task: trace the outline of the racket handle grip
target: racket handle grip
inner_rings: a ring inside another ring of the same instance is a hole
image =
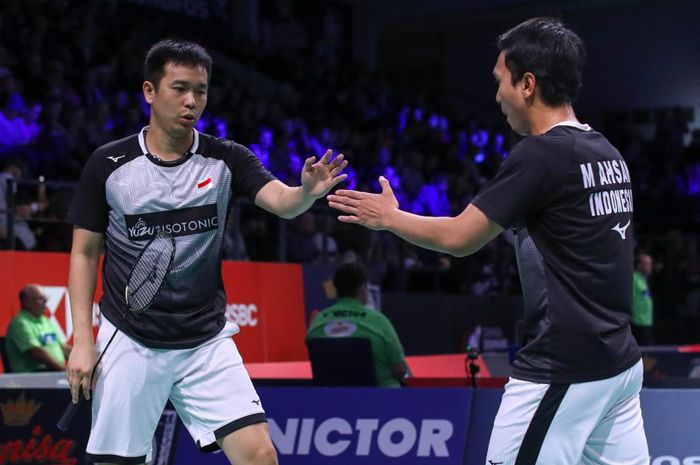
[[[63,415],[60,419],[57,424],[58,429],[65,432],[69,430],[71,424],[75,416],[79,410],[84,400],[85,400],[82,394],[80,390],[77,403],[70,402]]]

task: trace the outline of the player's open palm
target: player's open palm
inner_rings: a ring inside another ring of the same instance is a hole
[[[318,162],[314,162],[316,157],[312,156],[305,160],[301,176],[301,183],[306,193],[314,198],[319,198],[324,196],[334,187],[339,183],[346,179],[347,174],[341,174],[343,169],[347,166],[348,162],[344,160],[344,155],[340,154],[331,160],[332,151],[328,149]]]
[[[375,194],[366,192],[351,190],[337,190],[334,195],[328,195],[328,202],[330,207],[345,213],[337,218],[342,222],[358,224],[374,230],[386,229],[386,218],[398,209],[399,205],[388,180],[380,176],[379,181],[381,188],[381,193]]]

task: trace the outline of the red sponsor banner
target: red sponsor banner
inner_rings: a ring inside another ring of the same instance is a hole
[[[222,268],[227,297],[226,318],[239,324],[241,331],[234,339],[245,361],[257,362],[305,360],[307,356],[304,343],[305,329],[302,269],[300,265],[290,264],[235,262],[224,262]],[[26,284],[35,283],[41,285],[47,295],[47,315],[55,321],[69,340],[72,335],[72,323],[70,319],[70,304],[67,288],[69,255],[64,253],[0,252],[0,335],[4,335],[9,323],[19,310],[19,292]],[[100,275],[96,292],[96,303],[102,293]],[[97,324],[98,308],[95,304],[93,322]]]

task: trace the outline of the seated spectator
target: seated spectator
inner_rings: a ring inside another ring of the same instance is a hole
[[[13,319],[8,327],[6,335],[6,347],[12,372],[63,371],[71,348],[65,343],[63,335],[60,330],[44,313],[47,299],[41,287],[35,284],[31,284],[22,289],[19,294],[21,307],[20,312]]]
[[[32,201],[31,197],[24,192],[18,192],[15,197],[15,212],[13,229],[15,237],[15,249],[30,251],[35,249],[37,244],[37,235],[30,225],[29,221],[31,220],[34,206],[36,203]]]
[[[632,309],[631,326],[632,332],[639,345],[650,345],[652,342],[653,324],[653,302],[649,287],[648,281],[653,269],[653,260],[650,254],[640,250],[635,256],[635,260],[633,276],[633,290]]]
[[[16,182],[21,179],[24,166],[24,163],[18,159],[10,159],[5,165],[0,174],[0,240],[4,241],[7,235],[7,218],[9,201],[8,203],[8,181],[12,180]],[[14,192],[9,192],[10,195],[14,195]],[[13,189],[16,190],[16,184]]]
[[[370,339],[374,358],[378,385],[385,387],[400,387],[407,373],[403,347],[389,319],[381,313],[366,306],[368,300],[367,285],[367,276],[363,266],[357,263],[348,263],[341,266],[336,270],[333,281],[337,294],[338,302],[324,310],[315,317],[307,331],[307,338],[365,337]]]

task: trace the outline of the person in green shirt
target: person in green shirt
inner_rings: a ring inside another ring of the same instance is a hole
[[[43,371],[63,371],[70,348],[65,342],[63,335],[59,328],[48,318],[44,314],[47,299],[41,287],[34,283],[23,288],[19,294],[21,307],[20,311],[13,319],[8,327],[6,335],[6,345],[11,371],[15,373]]]
[[[631,323],[632,331],[639,345],[648,345],[652,343],[653,309],[653,303],[648,284],[648,279],[653,270],[653,261],[651,256],[647,252],[639,251],[635,258],[635,270],[633,274],[633,299]]]
[[[307,331],[307,338],[365,337],[371,342],[378,385],[384,387],[400,387],[407,373],[407,367],[404,356],[404,351],[398,336],[389,319],[378,311],[366,306],[368,300],[367,285],[367,276],[363,266],[357,263],[349,263],[340,266],[334,274],[333,281],[337,294],[338,302],[319,313],[312,321]]]

